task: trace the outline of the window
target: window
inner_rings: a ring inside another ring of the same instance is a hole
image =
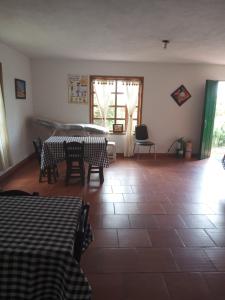
[[[127,128],[128,122],[128,116],[127,103],[132,95],[127,92],[127,87],[133,85],[137,86],[137,96],[135,99],[135,103],[136,107],[133,114],[133,131],[136,125],[141,123],[142,95],[143,97],[143,77],[120,77],[116,76],[112,77],[106,76],[90,76],[90,83],[91,86],[90,91],[90,122],[98,125],[107,127],[111,133],[113,130],[113,124],[123,124],[123,131],[125,132]]]

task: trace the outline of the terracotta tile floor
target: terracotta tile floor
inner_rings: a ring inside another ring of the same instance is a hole
[[[71,184],[67,188],[64,184],[65,167],[63,162],[60,166],[60,178],[56,184],[38,183],[38,169],[36,161],[31,161],[20,169],[8,179],[0,184],[3,189],[21,189],[32,192],[36,191],[43,195],[72,195],[82,197],[91,204],[90,219],[95,237],[95,240],[83,256],[81,264],[93,289],[93,300],[146,300],[150,299],[157,300],[200,300],[220,300],[225,299],[225,192],[224,184],[225,180],[225,172],[220,164],[215,160],[189,161],[163,158],[155,161],[151,159],[119,159],[108,168],[104,170],[105,178],[105,183],[101,187],[96,177],[84,188],[78,183]]]

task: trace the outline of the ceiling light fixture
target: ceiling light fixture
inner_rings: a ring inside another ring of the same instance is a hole
[[[168,40],[162,40],[163,45],[163,49],[167,49],[167,45],[171,42]]]

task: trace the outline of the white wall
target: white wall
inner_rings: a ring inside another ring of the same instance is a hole
[[[148,125],[151,137],[157,144],[157,152],[163,153],[167,151],[171,143],[176,139],[180,137],[192,140],[194,153],[198,151],[201,125],[202,110],[204,97],[204,87],[206,79],[210,79],[225,80],[225,66],[209,65],[185,64],[135,63],[108,62],[88,61],[60,60],[49,60],[34,59],[32,63],[33,96],[34,100],[34,111],[36,115],[65,122],[89,122],[89,105],[81,104],[68,104],[68,97],[67,78],[68,74],[87,75],[113,75],[144,76],[143,123]],[[192,96],[183,106],[179,107],[171,97],[170,95],[180,84],[184,84]],[[124,136],[115,136],[111,138],[118,141],[118,148],[119,152],[123,152],[123,140]]]
[[[15,50],[1,43],[0,44],[0,62],[2,63],[3,79],[4,97],[6,109],[7,124],[9,137],[10,149],[12,160],[13,165],[19,162],[25,158],[31,153],[33,152],[32,145],[32,135],[28,125],[28,121],[29,117],[33,115],[32,90],[31,89],[31,76],[30,61],[27,57]],[[15,86],[14,79],[16,78],[21,79],[26,81],[26,89],[27,95],[26,100],[20,100],[15,98]]]

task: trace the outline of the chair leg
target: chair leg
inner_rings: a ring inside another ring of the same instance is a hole
[[[154,145],[154,158],[156,161],[156,145]]]
[[[90,180],[91,168],[92,167],[89,163],[88,170],[88,174],[87,178],[88,184]]]
[[[100,183],[103,184],[104,180],[103,167],[101,167],[103,166],[99,167],[100,179]]]
[[[83,187],[85,184],[85,171],[84,164],[82,163],[80,164],[79,165],[80,169],[80,173],[82,185]]]
[[[39,177],[39,183],[43,182],[42,181],[42,170],[40,168]]]
[[[66,172],[65,185],[68,185],[69,184],[70,170],[70,166],[67,164]]]
[[[138,144],[138,159],[140,159],[140,146]]]
[[[52,177],[51,174],[52,176],[51,171],[51,167],[47,167],[47,172],[48,184],[51,184],[52,182]]]

